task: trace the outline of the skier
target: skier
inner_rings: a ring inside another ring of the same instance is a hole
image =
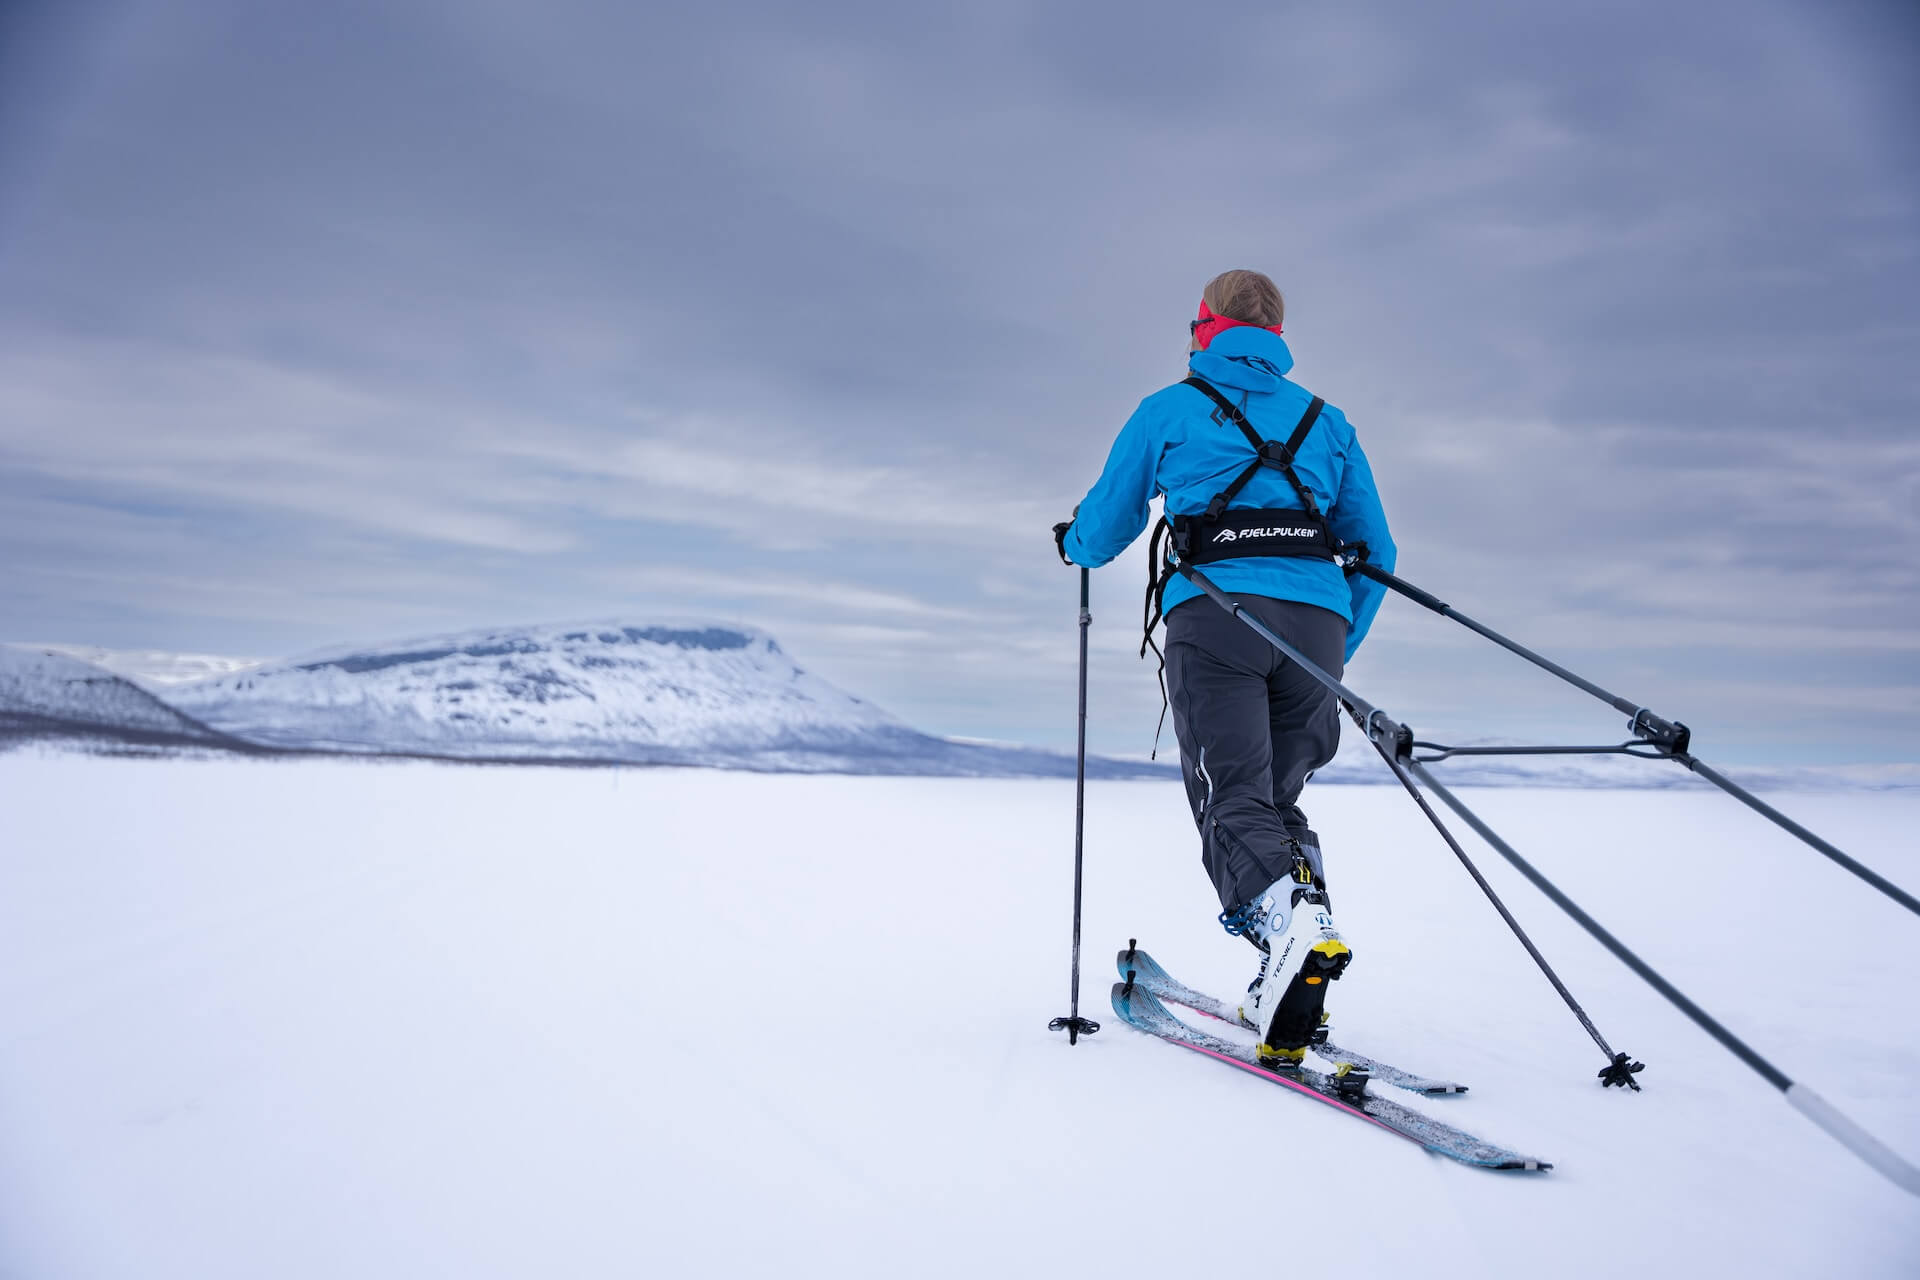
[[[1344,576],[1333,550],[1358,550],[1390,572],[1396,554],[1366,456],[1344,415],[1285,377],[1294,363],[1282,333],[1284,301],[1273,281],[1257,271],[1233,269],[1208,282],[1190,332],[1189,379],[1147,396],[1122,428],[1096,485],[1054,535],[1063,562],[1093,568],[1110,563],[1147,528],[1151,497],[1164,494],[1169,538],[1175,556],[1203,571],[1262,623],[1337,677],[1363,639],[1386,590],[1367,578]],[[1164,675],[1188,797],[1202,841],[1202,859],[1223,907],[1221,923],[1259,948],[1263,959],[1240,1013],[1263,1034],[1258,1056],[1275,1065],[1299,1064],[1324,1019],[1326,982],[1341,977],[1352,955],[1331,918],[1321,844],[1297,803],[1307,777],[1335,756],[1340,711],[1332,694],[1181,576],[1155,562],[1148,595],[1147,646],[1162,613],[1166,623]]]

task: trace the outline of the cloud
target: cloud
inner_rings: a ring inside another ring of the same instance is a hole
[[[837,615],[876,615],[952,621],[970,617],[967,611],[899,593],[874,590],[854,584],[820,579],[770,578],[729,574],[712,574],[668,566],[645,566],[607,570],[601,576],[610,589],[666,590],[703,597],[737,600],[800,602],[822,612]],[[924,635],[918,631],[899,634]]]
[[[136,0],[63,34],[62,75],[0,79],[0,596],[16,635],[273,652],[458,625],[606,614],[612,592],[634,608],[736,610],[812,654],[833,678],[932,728],[996,737],[1070,738],[1053,702],[1073,667],[1071,577],[1054,564],[1046,530],[1086,490],[1118,425],[1141,397],[1176,377],[1197,285],[1225,265],[1267,266],[1286,288],[1299,379],[1349,412],[1374,460],[1411,576],[1524,639],[1698,692],[1707,715],[1736,715],[1768,681],[1865,663],[1867,691],[1920,687],[1910,636],[1919,634],[1920,390],[1910,353],[1920,326],[1920,155],[1910,126],[1915,22],[1897,6],[1756,4],[1339,8],[1228,3],[1189,23],[1146,3],[655,7],[428,2],[324,7]],[[1482,680],[1470,647],[1392,605],[1356,669],[1414,717]],[[1158,688],[1132,657],[1139,552],[1099,576],[1095,685],[1120,750],[1157,711]],[[1834,705],[1818,732],[1842,750],[1857,710]]]

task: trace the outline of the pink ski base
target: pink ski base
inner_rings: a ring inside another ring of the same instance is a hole
[[[1382,1122],[1358,1108],[1310,1088],[1287,1077],[1210,1048],[1182,1040],[1161,1037],[1179,1045],[1212,1057],[1255,1075],[1284,1086],[1292,1090],[1312,1097],[1367,1121],[1382,1130],[1425,1149],[1425,1143]]]

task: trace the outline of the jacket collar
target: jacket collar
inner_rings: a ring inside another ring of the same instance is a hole
[[[1285,339],[1264,329],[1242,326],[1220,332],[1205,351],[1191,353],[1189,364],[1190,371],[1215,384],[1252,392],[1264,393],[1276,390],[1294,363]]]

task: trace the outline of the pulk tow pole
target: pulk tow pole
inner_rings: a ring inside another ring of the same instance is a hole
[[[1091,621],[1090,604],[1090,570],[1082,566],[1080,570],[1079,600],[1078,750],[1077,755],[1074,861],[1074,891],[1069,1015],[1052,1019],[1048,1029],[1068,1031],[1070,1045],[1075,1045],[1080,1035],[1091,1035],[1099,1031],[1099,1023],[1078,1015],[1081,938],[1086,762],[1086,739],[1088,688],[1088,634]]]
[[[1242,610],[1242,606],[1196,569],[1182,568],[1182,572],[1211,598],[1332,691],[1475,882],[1608,1061],[1597,1074],[1605,1086],[1619,1085],[1637,1093],[1641,1089],[1634,1077],[1645,1065],[1613,1048],[1456,839],[1416,787],[1403,766],[1403,744],[1410,747],[1413,734],[1308,659],[1294,647]]]
[[[1347,569],[1379,583],[1434,612],[1451,619],[1629,716],[1629,730],[1639,741],[1606,748],[1437,748],[1442,754],[1423,757],[1423,763],[1458,755],[1569,753],[1616,753],[1676,761],[1771,821],[1912,912],[1920,915],[1920,900],[1779,812],[1690,753],[1691,732],[1686,725],[1667,719],[1584,678],[1452,608],[1431,594],[1357,557],[1342,562]]]
[[[1424,760],[1416,757],[1413,731],[1372,706],[1252,616],[1207,577],[1188,565],[1175,567],[1218,605],[1239,619],[1336,696],[1404,786],[1418,798],[1412,775],[1425,784],[1519,871],[1606,948],[1696,1024],[1779,1091],[1794,1108],[1902,1189],[1920,1197],[1920,1170],[1805,1085],[1794,1081],[1673,986],[1578,906],[1433,777]],[[1688,733],[1685,727],[1629,706],[1634,732],[1676,759],[1686,754]],[[1475,624],[1469,626],[1609,702],[1624,701]],[[1459,845],[1424,801],[1420,806],[1457,852]],[[1444,759],[1447,755],[1494,753],[1441,747],[1428,760]],[[1629,744],[1620,748],[1569,748],[1557,750],[1634,752]],[[1773,812],[1734,789],[1730,792],[1765,814]],[[1851,870],[1859,866],[1841,854],[1838,859]],[[1782,825],[1799,836],[1801,830],[1782,819]],[[1401,583],[1402,594],[1418,590]],[[1365,575],[1385,581],[1378,570]],[[1668,735],[1667,743],[1657,742],[1655,735]]]

